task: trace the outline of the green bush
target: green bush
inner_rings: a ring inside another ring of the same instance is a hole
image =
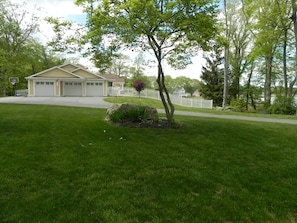
[[[296,114],[296,106],[294,100],[294,98],[289,97],[291,98],[281,96],[277,96],[273,103],[268,109],[268,111],[272,114],[281,114],[292,115]]]
[[[241,112],[245,110],[246,104],[245,100],[242,98],[236,100],[234,100],[236,99],[232,100],[231,99],[230,106],[233,111]]]
[[[134,122],[138,123],[148,119],[149,116],[144,107],[134,107],[136,108],[131,108],[127,110],[121,111],[116,111],[111,114],[110,113],[109,119],[113,122]]]

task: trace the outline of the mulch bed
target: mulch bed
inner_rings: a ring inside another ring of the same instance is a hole
[[[114,123],[116,122],[111,122],[111,124],[115,126],[126,127],[143,128],[147,128],[164,129],[176,129],[185,128],[185,126],[183,125],[176,124],[170,125],[167,121],[167,120],[160,119],[158,122],[139,122],[141,123],[135,122],[120,122]]]

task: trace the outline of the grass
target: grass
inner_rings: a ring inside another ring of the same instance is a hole
[[[268,114],[263,114],[252,112],[239,112],[227,111],[223,111],[212,109],[208,109],[194,108],[183,106],[175,105],[175,110],[186,111],[195,112],[199,112],[216,114],[231,115],[241,116],[262,117],[270,118],[291,119],[297,119],[297,115],[290,116],[288,115]],[[104,100],[111,103],[130,103],[142,105],[146,105],[160,109],[164,109],[162,102],[159,100],[146,98],[130,97],[108,97],[110,98],[105,98]]]
[[[50,106],[44,105],[22,105],[0,104],[0,222],[109,222],[247,222],[297,222],[297,182],[296,173],[297,169],[296,126],[281,124],[240,121],[195,117],[175,116],[178,122],[185,124],[187,128],[177,130],[124,128],[113,126],[104,121],[105,109]]]

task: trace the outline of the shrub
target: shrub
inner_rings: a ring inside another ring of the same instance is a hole
[[[244,99],[242,98],[236,100],[235,99],[233,100],[231,100],[230,105],[232,110],[234,111],[241,112],[245,110],[246,108],[246,103]]]
[[[282,96],[277,96],[273,103],[268,109],[269,112],[273,114],[281,114],[292,115],[296,114],[296,106],[294,100],[294,98],[290,97],[290,98]]]
[[[116,111],[111,114],[110,115],[109,117],[112,122],[141,122],[148,119],[149,116],[146,111],[144,107],[132,107],[128,109],[123,111]]]
[[[113,122],[122,122],[120,123],[127,122],[133,122],[142,123],[147,122],[145,123],[152,122],[156,122],[159,120],[158,115],[157,109],[148,106],[144,106],[132,104],[114,104],[109,108],[106,113],[107,115],[105,120],[109,120]]]

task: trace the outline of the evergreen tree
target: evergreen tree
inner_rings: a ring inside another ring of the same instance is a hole
[[[213,100],[214,107],[215,106],[221,106],[223,101],[223,95],[224,73],[224,69],[223,65],[224,61],[222,55],[222,51],[219,47],[215,47],[213,52],[207,57],[205,58],[207,62],[206,66],[203,66],[202,70],[200,92],[201,96],[202,96],[207,99]]]

